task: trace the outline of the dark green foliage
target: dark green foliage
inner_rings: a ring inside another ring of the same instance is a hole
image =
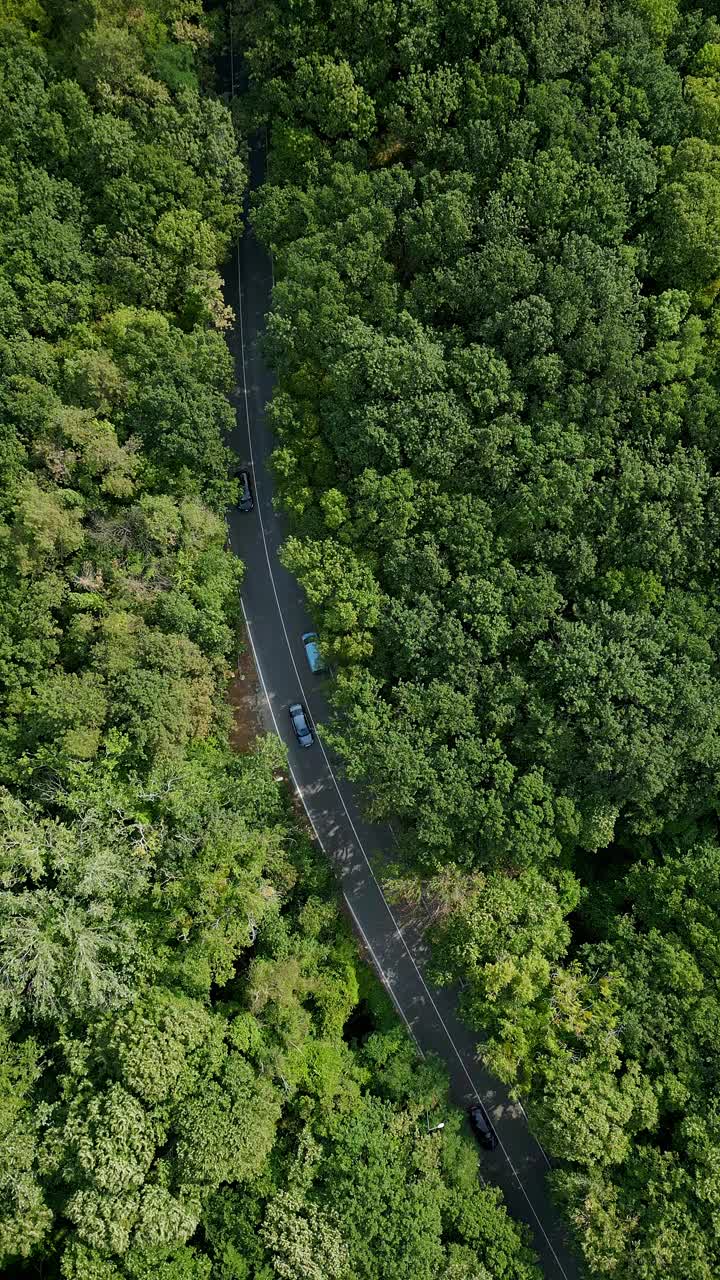
[[[147,13],[148,30],[87,10],[76,40],[44,46],[10,21],[2,28],[4,216],[0,287],[4,301],[0,354],[4,430],[0,538],[4,609],[0,633],[0,777],[39,793],[107,752],[126,769],[151,762],[207,735],[222,718],[218,701],[235,624],[238,566],[223,550],[225,533],[220,514],[233,492],[220,433],[233,421],[225,397],[232,375],[223,336],[211,326],[227,322],[217,272],[238,214],[243,179],[228,113],[217,101],[201,102],[196,84],[174,94],[144,69],[163,19]],[[80,65],[92,43],[120,50],[129,40],[123,92]],[[187,5],[166,18],[188,22],[199,6]]]
[[[278,772],[286,762],[275,737],[237,759],[223,746],[230,715],[222,695],[237,644],[239,564],[225,549],[224,509],[236,494],[221,436],[234,420],[226,399],[233,373],[221,331],[229,322],[217,271],[238,220],[243,176],[228,108],[199,85],[213,81],[207,53],[212,36],[196,0],[85,0],[77,5],[12,1],[0,5],[0,200],[3,215],[0,266],[0,1003],[0,1270],[15,1277],[45,1274],[69,1280],[294,1280],[395,1276],[536,1280],[533,1259],[495,1193],[479,1188],[476,1154],[436,1065],[420,1062],[358,954],[339,911],[329,870],[301,831]],[[335,111],[334,133],[362,134],[373,124],[362,98],[346,107],[347,75],[310,59],[305,84],[316,88],[315,115]],[[364,1046],[345,1042],[344,1027],[361,999],[371,1011],[372,1034]],[[348,591],[367,590],[368,629],[372,628],[373,578],[359,573]],[[443,1136],[427,1134],[427,1111],[448,1116]]]
[[[528,1095],[531,1118],[562,1165],[556,1182],[595,1274],[653,1280],[710,1280],[720,1268],[712,1206],[719,1193],[716,1159],[717,1032],[715,942],[720,923],[713,885],[720,748],[718,656],[718,290],[720,286],[720,30],[711,5],[672,0],[354,4],[353,2],[235,5],[249,48],[256,119],[270,122],[269,181],[255,197],[255,227],[273,252],[276,282],[267,348],[280,376],[273,404],[278,485],[295,526],[283,557],[302,582],[339,673],[328,740],[342,752],[349,776],[366,784],[370,811],[402,822],[404,866],[394,890],[426,905],[435,923],[438,976],[465,980],[465,1012],[486,1038],[483,1052],[500,1076]]]
[[[211,1263],[226,1280],[277,1277],[434,1276],[438,1271],[469,1280],[486,1268],[489,1276],[534,1280],[536,1267],[496,1193],[479,1189],[476,1153],[447,1101],[446,1084],[437,1066],[419,1061],[382,995],[371,985],[333,901],[329,871],[298,829],[284,788],[272,779],[282,757],[274,737],[243,759],[207,747],[123,786],[107,764],[55,798],[52,819],[3,793],[0,941],[3,954],[3,1066],[0,1075],[0,1125],[3,1141],[0,1247],[5,1264],[44,1257],[64,1277],[207,1276]],[[341,1032],[362,991],[373,1007],[374,1032],[363,1046],[348,1046]],[[427,1133],[426,1111],[448,1117],[442,1140]]]

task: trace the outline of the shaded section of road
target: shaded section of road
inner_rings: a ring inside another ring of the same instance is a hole
[[[476,1055],[477,1036],[456,1017],[454,993],[432,988],[422,976],[422,956],[414,939],[399,929],[370,865],[375,854],[392,850],[393,837],[388,828],[363,821],[351,786],[338,777],[320,739],[308,750],[296,745],[287,708],[300,697],[316,722],[328,719],[329,709],[320,684],[308,668],[301,637],[312,625],[299,584],[281,566],[277,552],[288,531],[272,505],[273,484],[269,464],[273,441],[264,410],[273,390],[273,377],[263,361],[260,344],[272,290],[272,265],[249,225],[227,269],[227,298],[238,319],[229,341],[236,368],[235,405],[238,417],[229,444],[252,471],[256,506],[251,515],[233,511],[228,520],[232,548],[247,566],[242,603],[255,660],[266,697],[266,727],[277,732],[287,746],[292,777],[323,850],[335,866],[353,922],[421,1053],[437,1053],[448,1069],[454,1099],[463,1107],[480,1096],[492,1117],[500,1140],[497,1151],[480,1153],[482,1176],[501,1188],[511,1214],[528,1224],[546,1276],[556,1280],[580,1280],[580,1266],[568,1247],[559,1217],[549,1198],[545,1182],[547,1159],[528,1129],[522,1108],[511,1102],[503,1088],[484,1070]],[[254,189],[263,181],[265,160],[261,137],[251,147],[251,184]]]

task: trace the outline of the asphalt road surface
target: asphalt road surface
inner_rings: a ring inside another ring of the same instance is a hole
[[[353,787],[341,779],[320,737],[308,750],[297,746],[289,721],[288,704],[301,699],[315,722],[327,721],[329,710],[318,679],[309,671],[301,636],[314,628],[299,585],[279,563],[278,551],[287,533],[285,521],[273,508],[273,480],[268,464],[274,442],[264,412],[275,382],[262,357],[259,341],[271,300],[272,264],[248,225],[226,270],[226,296],[238,319],[229,340],[236,367],[236,425],[228,443],[249,467],[254,490],[255,510],[247,515],[233,510],[228,519],[232,549],[247,565],[241,599],[251,644],[264,694],[267,729],[277,732],[287,747],[291,776],[322,849],[334,864],[354,927],[421,1054],[436,1053],[448,1068],[454,1100],[464,1108],[480,1097],[490,1113],[500,1141],[495,1152],[479,1151],[481,1177],[501,1188],[511,1214],[528,1224],[545,1275],[552,1280],[578,1280],[582,1271],[571,1251],[544,1182],[549,1162],[530,1132],[522,1108],[510,1101],[503,1087],[485,1071],[476,1054],[478,1036],[457,1020],[454,993],[433,988],[424,980],[422,948],[412,934],[400,928],[371,867],[376,854],[393,849],[391,829],[363,821]],[[251,152],[251,187],[256,188],[264,178],[265,157],[262,139],[256,137]]]

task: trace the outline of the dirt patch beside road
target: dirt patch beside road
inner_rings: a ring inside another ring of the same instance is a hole
[[[244,752],[251,750],[256,738],[265,731],[262,717],[263,697],[245,628],[243,625],[240,634],[240,651],[237,658],[236,672],[228,686],[227,695],[233,714],[233,724],[228,738],[233,751]]]

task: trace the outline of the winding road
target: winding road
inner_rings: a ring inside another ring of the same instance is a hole
[[[316,723],[328,719],[329,707],[307,664],[301,636],[313,627],[300,587],[279,563],[278,551],[287,533],[286,522],[273,508],[273,479],[268,465],[274,442],[264,412],[275,382],[263,360],[259,342],[270,305],[273,280],[272,263],[246,219],[245,231],[226,270],[226,297],[238,319],[228,339],[236,368],[236,425],[228,442],[242,461],[249,464],[255,491],[255,511],[245,515],[234,509],[228,517],[231,547],[246,565],[242,604],[250,643],[264,694],[266,726],[286,743],[291,776],[321,848],[334,865],[356,931],[421,1054],[433,1053],[443,1060],[449,1074],[453,1098],[461,1107],[481,1098],[492,1118],[500,1141],[495,1152],[480,1151],[481,1177],[501,1188],[510,1213],[527,1224],[545,1275],[550,1280],[580,1280],[581,1267],[570,1251],[560,1219],[546,1188],[547,1157],[529,1130],[521,1105],[511,1102],[502,1086],[485,1071],[476,1054],[477,1035],[458,1021],[455,992],[434,989],[423,977],[423,949],[419,939],[400,927],[370,865],[377,853],[392,850],[393,836],[389,828],[364,822],[354,788],[341,778],[320,737],[309,750],[296,744],[288,714],[288,704],[301,698]],[[265,162],[263,140],[256,136],[250,150],[252,190],[264,180]]]

